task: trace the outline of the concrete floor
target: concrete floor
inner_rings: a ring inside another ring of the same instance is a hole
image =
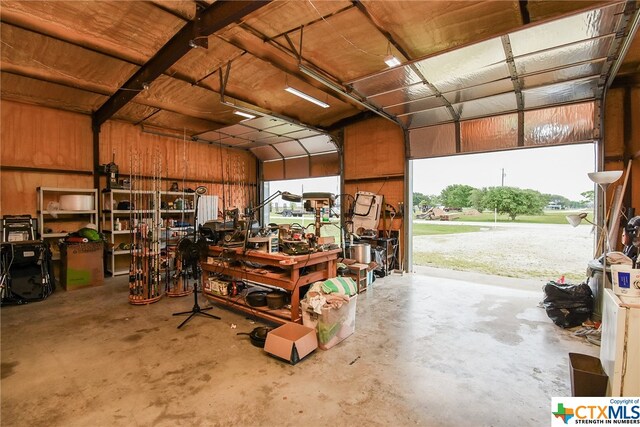
[[[180,330],[175,329],[183,317],[171,317],[172,312],[192,309],[192,298],[164,299],[150,306],[133,306],[127,303],[127,277],[107,279],[104,286],[69,292],[59,290],[43,302],[1,308],[1,421],[3,426],[345,426],[358,425],[381,426],[537,426],[550,424],[550,397],[570,395],[568,352],[598,355],[599,348],[555,326],[537,304],[543,295],[538,284],[517,280],[421,269],[422,274],[394,275],[376,281],[357,301],[356,333],[329,351],[317,350],[294,367],[266,355],[237,332],[248,332],[256,325],[237,312],[217,308],[211,311],[223,320],[196,317]]]

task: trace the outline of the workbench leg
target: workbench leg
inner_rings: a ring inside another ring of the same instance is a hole
[[[332,259],[327,262],[327,278],[335,278],[337,274],[337,259]]]
[[[300,316],[299,306],[300,304],[300,289],[297,285],[293,290],[291,294],[291,319],[292,321],[296,321]]]

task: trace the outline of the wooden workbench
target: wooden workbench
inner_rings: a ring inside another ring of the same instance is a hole
[[[243,299],[239,298],[208,293],[203,293],[210,301],[217,302],[274,322],[285,323],[289,321],[301,323],[301,316],[299,307],[300,299],[300,288],[315,282],[336,277],[337,258],[342,249],[336,249],[302,255],[287,255],[283,253],[268,253],[240,248],[225,248],[217,246],[209,246],[209,262],[201,264],[204,271],[226,275],[233,278],[281,288],[290,293],[291,299],[291,310],[282,309],[278,310],[273,310],[266,307],[255,307],[247,305]],[[264,266],[264,268],[247,266],[245,262]],[[304,274],[300,273],[305,268]]]

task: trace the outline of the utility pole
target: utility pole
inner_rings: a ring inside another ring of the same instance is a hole
[[[506,175],[505,170],[504,172],[504,168],[502,168],[501,171],[501,186],[504,186],[504,179]]]

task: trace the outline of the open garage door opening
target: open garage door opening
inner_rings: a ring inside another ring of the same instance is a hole
[[[475,272],[510,277],[541,280],[557,280],[563,277],[568,281],[580,282],[585,279],[585,272],[588,262],[593,258],[594,242],[594,228],[585,222],[574,229],[565,219],[568,214],[585,212],[593,219],[594,184],[589,179],[586,173],[594,171],[594,143],[570,145],[413,160],[413,265]]]

